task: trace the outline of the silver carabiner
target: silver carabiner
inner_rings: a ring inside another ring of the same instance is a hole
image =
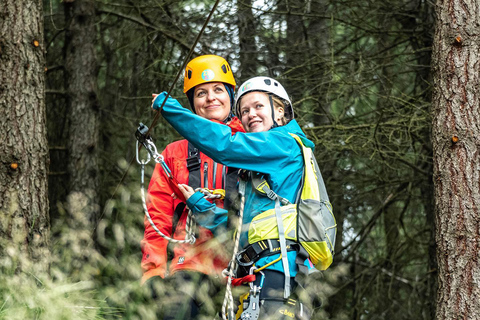
[[[149,153],[147,149],[147,161],[141,160],[139,158],[139,142],[137,139],[136,144],[136,159],[139,164],[144,165],[148,163],[151,159],[150,153]]]

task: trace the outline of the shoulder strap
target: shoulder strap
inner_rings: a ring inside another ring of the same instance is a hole
[[[306,147],[300,137],[296,134],[290,133],[290,134],[297,142],[301,147],[305,165],[303,176],[303,180],[301,194],[301,199],[313,199],[319,201],[325,202],[329,202],[329,200],[325,185],[317,163],[311,148]]]
[[[173,237],[175,233],[178,223],[183,213],[186,206],[187,205],[183,202],[180,202],[176,207],[174,211],[173,219],[172,224],[172,232],[171,236]]]
[[[200,171],[201,163],[200,154],[197,148],[196,148],[188,141],[188,156],[186,160],[187,164],[187,168],[189,171],[189,179],[188,184],[194,189],[201,187],[201,175]]]
[[[228,210],[233,209],[238,210],[238,190],[237,186],[239,175],[238,177],[238,173],[239,169],[228,167],[227,169],[224,165],[223,168],[226,168],[224,174],[226,176],[222,177],[225,181],[224,190],[225,190],[224,209]]]
[[[259,194],[267,197],[273,201],[279,200],[282,205],[285,205],[290,204],[289,200],[280,196],[270,189],[270,187],[265,177],[262,173],[253,172],[249,172],[249,174],[253,189]]]

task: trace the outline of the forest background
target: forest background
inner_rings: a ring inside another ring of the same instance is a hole
[[[291,96],[299,124],[316,145],[315,154],[323,175],[338,224],[334,265],[311,285],[310,298],[323,303],[313,319],[480,319],[479,266],[479,174],[480,126],[478,102],[480,12],[478,1],[451,1],[393,0],[351,1],[343,0],[265,1],[239,0],[220,2],[191,56],[214,53],[226,58],[232,66],[238,84],[253,76],[262,75],[278,78]],[[175,0],[106,0],[22,1],[2,0],[0,8],[0,101],[1,105],[0,236],[0,319],[154,319],[157,305],[140,284],[140,241],[143,236],[143,211],[140,193],[140,168],[135,159],[135,131],[140,121],[149,126],[155,114],[150,110],[151,93],[170,89],[215,1]],[[180,137],[161,118],[151,132],[159,150]],[[187,107],[180,77],[171,94]],[[154,170],[151,162],[147,168],[147,176]]]

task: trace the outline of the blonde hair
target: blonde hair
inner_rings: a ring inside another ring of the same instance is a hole
[[[288,124],[288,123],[291,119],[290,120],[288,116],[287,118],[286,107],[286,102],[282,99],[281,99],[274,95],[271,95],[274,106],[276,109],[281,108],[283,108],[284,111],[283,116],[280,120],[282,122],[277,124],[281,126]]]

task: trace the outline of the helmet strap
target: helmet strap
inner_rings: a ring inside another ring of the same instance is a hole
[[[272,116],[273,124],[271,128],[271,129],[274,128],[279,127],[279,126],[275,119],[275,113],[273,101],[272,96],[271,94],[268,94],[271,107],[272,112]]]
[[[233,107],[234,109],[234,100],[235,102],[234,96],[234,88],[230,84],[224,83],[223,83],[230,98],[230,109],[229,114],[225,120],[222,121],[226,124],[231,121],[234,116]]]
[[[194,105],[194,92],[195,88],[194,87],[192,88],[186,92],[186,95],[190,104],[192,110],[196,115],[196,111]]]

